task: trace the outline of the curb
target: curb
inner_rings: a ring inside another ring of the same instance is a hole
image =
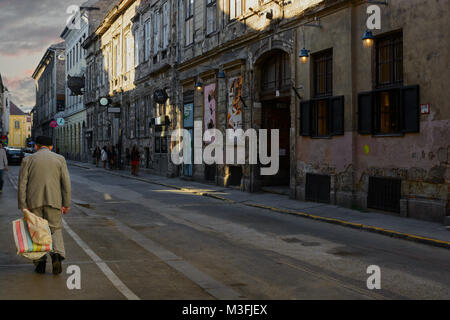
[[[192,189],[182,187],[154,181],[147,179],[138,177],[134,177],[109,171],[105,171],[106,173],[126,178],[137,180],[148,183],[188,192],[195,195],[208,197],[230,203],[239,204],[252,207],[269,210],[275,212],[294,215],[314,220],[328,223],[379,234],[414,242],[443,248],[450,249],[450,242],[409,234],[383,228],[360,224],[338,219],[330,218],[309,214],[303,212],[279,208],[264,205],[255,203],[244,203],[222,197],[212,193],[191,191]],[[67,164],[87,169],[92,169],[88,167],[71,163]]]

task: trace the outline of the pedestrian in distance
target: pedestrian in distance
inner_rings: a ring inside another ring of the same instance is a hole
[[[140,154],[137,145],[134,145],[131,153],[132,165],[132,172],[131,170],[132,175],[138,176],[139,165],[140,161]]]
[[[129,166],[130,164],[131,156],[130,149],[128,148],[126,148],[126,161],[127,161],[126,165]]]
[[[93,153],[93,158],[94,158],[96,163],[96,167],[100,166],[99,165],[100,160],[101,156],[101,151],[99,147],[97,146]]]
[[[52,140],[50,137],[40,136],[35,139],[35,147],[37,152],[24,158],[20,167],[18,183],[18,208],[22,210],[27,209],[36,215],[48,221],[52,236],[53,249],[50,253],[52,260],[53,275],[62,273],[62,262],[66,256],[62,232],[62,215],[67,214],[70,210],[71,196],[71,187],[69,174],[65,158],[53,152]],[[47,256],[45,254],[42,258],[33,261],[36,267],[35,271],[38,273],[45,273]]]
[[[3,186],[4,182],[3,177],[5,171],[8,171],[8,163],[6,151],[4,148],[3,143],[0,142],[0,193],[2,193]]]
[[[111,146],[111,150],[110,151],[111,155],[110,160],[110,169],[113,170],[115,169],[116,158],[116,154],[115,147],[113,146]]]
[[[103,163],[103,168],[106,169],[106,165],[108,161],[108,154],[106,146],[105,145],[101,151],[101,159]]]

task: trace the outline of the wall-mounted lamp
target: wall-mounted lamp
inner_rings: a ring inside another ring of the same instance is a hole
[[[308,50],[305,48],[303,48],[300,52],[299,57],[302,64],[306,64],[308,62],[309,56],[309,50]]]
[[[225,73],[222,69],[222,71],[219,71],[218,76],[218,78],[222,79],[225,78]]]
[[[203,89],[203,85],[201,81],[197,81],[197,83],[195,85],[196,90],[201,91]]]
[[[300,60],[302,64],[306,64],[308,62],[309,58],[309,52],[311,51],[306,49],[306,45],[305,36],[304,27],[311,27],[322,28],[320,21],[316,16],[314,19],[314,23],[307,23],[303,25],[303,42],[304,46],[302,50],[300,51],[299,56]]]
[[[374,38],[373,34],[371,30],[366,30],[362,38],[364,46],[364,47],[368,48],[372,47],[372,46],[374,42]]]

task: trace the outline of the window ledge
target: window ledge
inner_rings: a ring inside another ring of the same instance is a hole
[[[402,133],[389,133],[383,134],[379,133],[381,134],[373,134],[372,137],[398,137],[402,137],[406,134]]]
[[[311,136],[311,139],[324,139],[328,140],[332,139],[332,136]]]

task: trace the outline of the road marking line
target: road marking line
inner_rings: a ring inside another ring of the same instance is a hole
[[[74,240],[83,250],[96,264],[99,268],[115,287],[120,292],[129,300],[140,300],[140,298],[131,291],[117,276],[109,267],[83,240],[72,230],[64,219],[62,219],[62,223],[64,227],[69,234]],[[17,190],[18,188],[17,184],[8,173],[8,177],[13,186]]]
[[[68,225],[66,221],[62,218],[63,225],[66,230],[71,236],[75,241],[83,250],[97,265],[104,274],[119,291],[129,300],[140,300],[140,298],[131,291],[116,275],[102,259],[76,234]]]
[[[240,300],[244,298],[240,294],[206,274],[192,265],[182,258],[171,252],[147,237],[114,218],[109,217],[96,214],[93,210],[82,207],[75,204],[75,206],[89,216],[101,217],[114,223],[119,231],[147,251],[157,257],[165,263],[192,281],[212,296],[218,299],[229,300]]]

